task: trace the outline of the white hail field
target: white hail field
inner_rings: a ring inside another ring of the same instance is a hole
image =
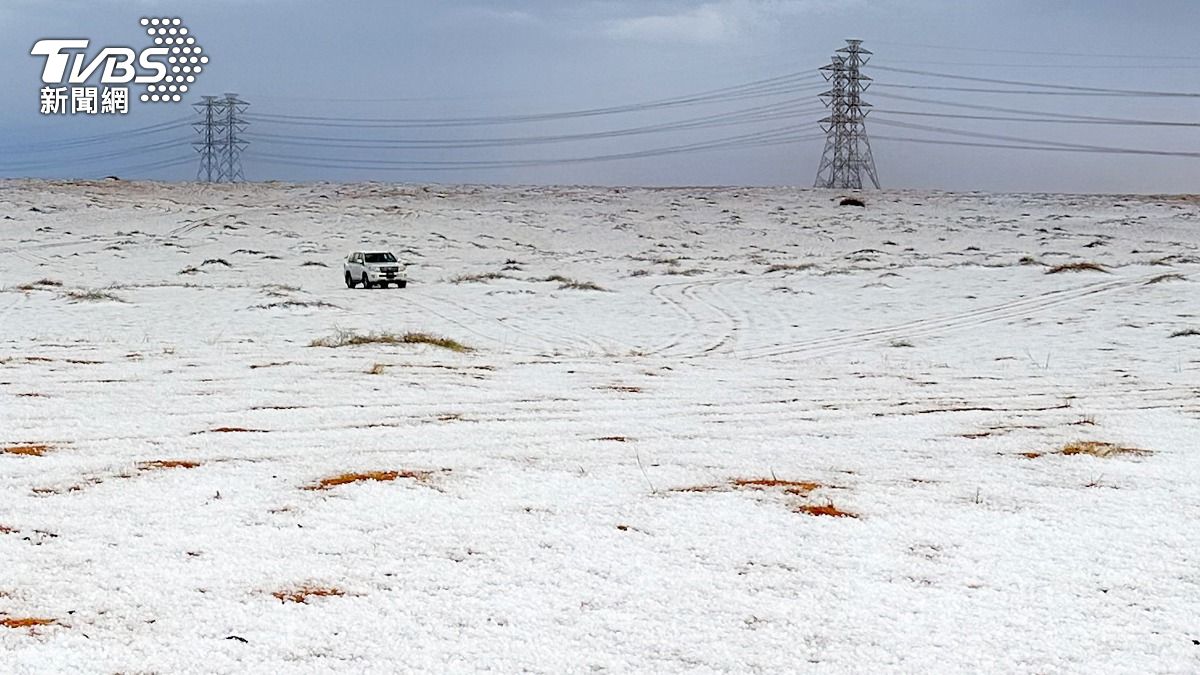
[[[1193,671],[1200,665],[1200,200],[1176,197],[865,193],[866,207],[838,206],[838,194],[818,190],[719,188],[641,189],[3,181],[0,193],[0,672],[562,672]],[[340,260],[354,248],[390,248],[410,264],[408,289],[347,290]],[[419,343],[311,346],[321,338],[412,333],[452,338],[465,352]]]

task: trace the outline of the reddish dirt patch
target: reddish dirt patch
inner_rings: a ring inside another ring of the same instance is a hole
[[[159,469],[169,469],[182,468],[189,469],[198,467],[202,464],[196,461],[186,460],[154,460],[150,461],[140,462],[136,467],[141,471],[147,471]]]
[[[31,617],[5,617],[0,619],[0,626],[11,629],[30,628],[57,624],[55,619]]]
[[[825,504],[802,504],[794,506],[793,510],[799,513],[815,516],[844,517],[857,518],[857,514],[842,510],[838,508],[831,503]]]
[[[344,596],[345,592],[340,589],[333,587],[327,587],[306,585],[293,589],[276,591],[271,594],[282,602],[306,603],[310,597],[337,597]]]
[[[52,448],[47,444],[24,444],[20,445],[8,446],[3,449],[4,454],[10,454],[28,456],[43,456]]]
[[[410,479],[420,482],[428,481],[433,472],[425,471],[416,471],[406,470],[404,471],[379,471],[346,473],[325,478],[312,485],[306,486],[305,490],[324,490],[343,485],[359,482],[369,481],[388,482],[403,478]]]
[[[19,531],[18,529],[1,524],[0,525],[0,534],[7,534],[18,533]]]

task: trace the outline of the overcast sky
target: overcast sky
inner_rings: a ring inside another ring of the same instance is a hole
[[[814,73],[848,37],[862,38],[878,65],[1002,79],[1143,90],[1200,91],[1200,3],[1193,0],[710,0],[446,0],[431,1],[223,0],[4,0],[0,5],[0,176],[137,176],[124,167],[196,155],[184,142],[194,131],[184,128],[62,150],[44,144],[182,119],[199,94],[237,91],[257,114],[401,119],[531,114],[639,103],[794,73]],[[812,185],[822,147],[820,140],[613,161],[531,167],[443,171],[315,168],[266,163],[269,155],[320,157],[336,164],[514,160],[588,157],[683,145],[817,121],[820,112],[799,112],[791,119],[561,143],[452,150],[347,149],[288,144],[300,137],[408,140],[505,138],[601,132],[685,120],[816,95],[816,89],[770,97],[540,123],[442,129],[356,129],[253,121],[247,131],[258,136],[243,158],[247,179],[691,185],[696,184]],[[1002,191],[1200,192],[1200,159],[922,145],[879,138],[873,145],[883,186]],[[180,16],[212,59],[183,104],[132,103],[127,117],[43,117],[37,109],[42,59],[28,55],[34,41],[44,38],[89,38],[94,52],[103,46],[148,47],[142,16]],[[881,88],[876,93],[1057,113],[1200,122],[1199,98],[1001,95],[941,90]],[[1098,126],[890,116],[894,120],[1031,139],[1172,151],[1200,151],[1200,128]],[[886,109],[986,115],[998,114],[867,95],[881,121]],[[877,83],[989,88],[993,85],[870,70]],[[867,124],[871,135],[952,138],[880,124]],[[172,180],[194,179],[197,163],[141,173]],[[140,146],[158,143],[157,149],[138,155]]]

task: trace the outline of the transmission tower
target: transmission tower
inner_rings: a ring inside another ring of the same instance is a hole
[[[845,189],[862,189],[864,175],[876,189],[879,184],[864,120],[871,105],[861,100],[862,93],[870,86],[871,77],[861,74],[861,69],[868,61],[871,53],[861,47],[861,40],[846,40],[847,46],[837,50],[830,63],[820,69],[831,88],[819,96],[829,109],[829,115],[821,120],[821,126],[827,137],[814,187]]]
[[[218,181],[236,182],[245,180],[241,164],[240,155],[248,143],[240,139],[240,135],[246,128],[246,124],[242,116],[248,107],[248,103],[239,99],[236,93],[226,93],[222,105],[222,110],[224,114],[224,125],[225,137],[222,145],[223,157],[218,174]]]
[[[201,117],[200,121],[193,124],[201,139],[193,144],[200,155],[200,164],[197,175],[198,180],[208,182],[235,182],[245,180],[240,157],[248,143],[241,138],[241,133],[245,131],[247,125],[243,116],[249,104],[232,93],[226,93],[223,98],[212,96],[202,96],[203,100],[193,105]]]
[[[208,182],[213,182],[215,176],[219,176],[220,166],[219,148],[223,141],[224,133],[224,116],[222,112],[222,103],[213,96],[203,96],[202,102],[192,104],[201,117],[201,121],[193,124],[200,136],[201,140],[192,144],[200,154],[200,164],[197,175],[197,180]]]

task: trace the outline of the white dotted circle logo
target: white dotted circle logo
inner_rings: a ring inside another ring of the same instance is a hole
[[[168,75],[161,80],[167,84],[149,84],[139,98],[142,102],[180,102],[191,84],[209,62],[208,55],[202,55],[202,48],[179,17],[142,17],[140,23],[155,46],[166,48]]]

